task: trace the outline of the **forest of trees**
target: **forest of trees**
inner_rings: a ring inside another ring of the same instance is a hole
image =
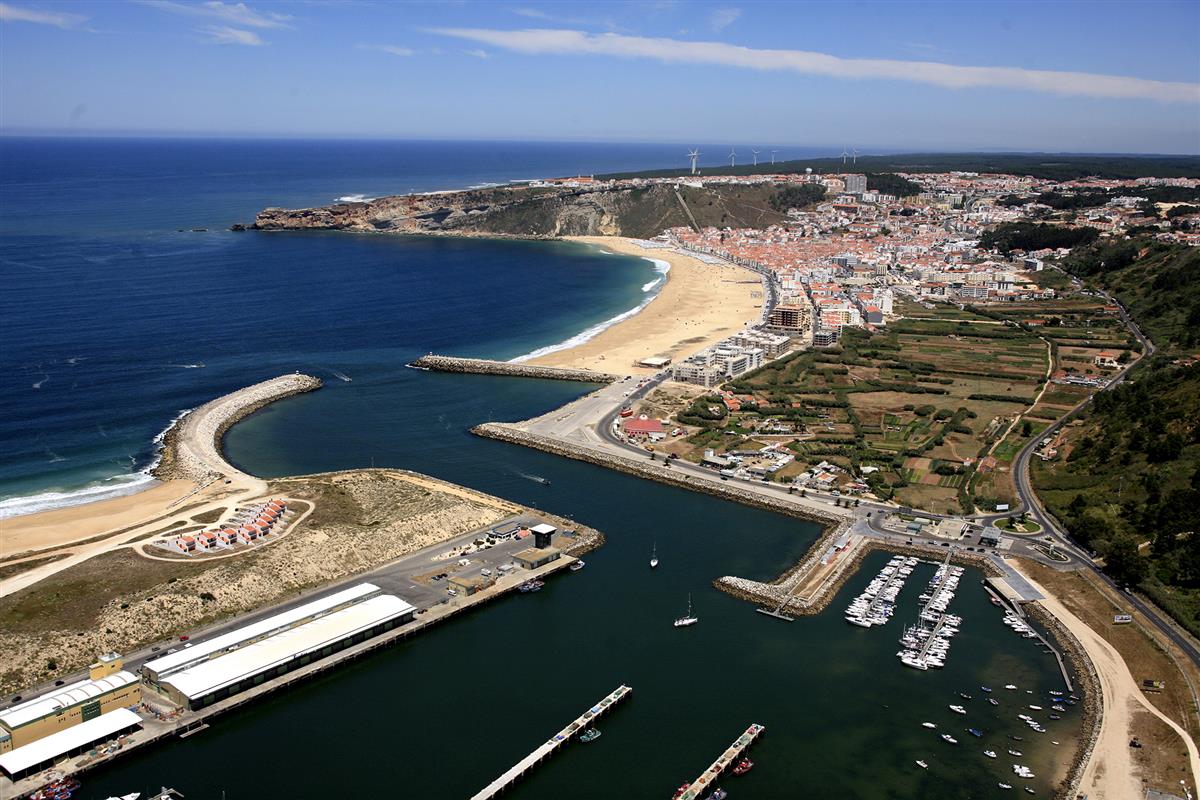
[[[923,191],[923,186],[894,173],[866,173],[868,190],[899,197],[915,196]]]
[[[1050,248],[1071,248],[1093,242],[1099,237],[1099,230],[1084,226],[1072,227],[1025,222],[1004,223],[984,233],[981,239],[981,247],[1007,253],[1017,249],[1028,251]]]
[[[826,197],[826,188],[819,184],[803,184],[793,185],[789,184],[778,191],[770,198],[770,205],[775,211],[783,213],[792,208],[804,208],[819,202]]]

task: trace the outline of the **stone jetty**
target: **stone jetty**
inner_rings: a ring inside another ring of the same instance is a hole
[[[407,366],[415,368],[443,372],[498,375],[595,383],[611,383],[619,378],[615,375],[583,369],[541,366],[525,363],[435,355],[431,353],[417,359]]]
[[[184,479],[204,483],[220,477],[243,476],[241,472],[227,462],[221,452],[221,439],[232,425],[263,407],[283,398],[315,390],[323,385],[321,379],[298,373],[273,378],[236,391],[211,401],[183,415],[163,436],[160,461],[152,472],[159,480]]]

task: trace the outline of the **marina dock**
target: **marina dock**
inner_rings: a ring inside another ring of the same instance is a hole
[[[736,762],[765,729],[762,725],[753,722],[721,755],[703,774],[691,782],[688,789],[679,795],[679,800],[697,800],[702,797],[719,777]]]
[[[623,684],[574,720],[566,727],[560,731],[521,760],[477,794],[473,795],[472,800],[487,800],[500,794],[509,788],[539,763],[552,755],[578,735],[587,729],[596,720],[627,697],[633,690]]]

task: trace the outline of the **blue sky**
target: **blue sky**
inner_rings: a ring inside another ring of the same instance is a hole
[[[5,132],[648,141],[699,141],[899,149],[999,149],[1098,152],[1200,153],[1200,2],[795,3],[703,2],[554,3],[496,2],[185,2],[178,0],[55,2],[4,0],[0,4],[0,128]]]

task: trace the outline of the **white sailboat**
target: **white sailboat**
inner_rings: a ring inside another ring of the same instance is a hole
[[[698,622],[698,618],[694,616],[692,605],[692,601],[691,594],[688,595],[688,607],[686,615],[675,620],[674,625],[676,627],[684,627],[692,625]]]
[[[652,569],[657,567],[659,563],[659,560],[656,554],[656,541],[652,546],[652,553],[649,564]]]

